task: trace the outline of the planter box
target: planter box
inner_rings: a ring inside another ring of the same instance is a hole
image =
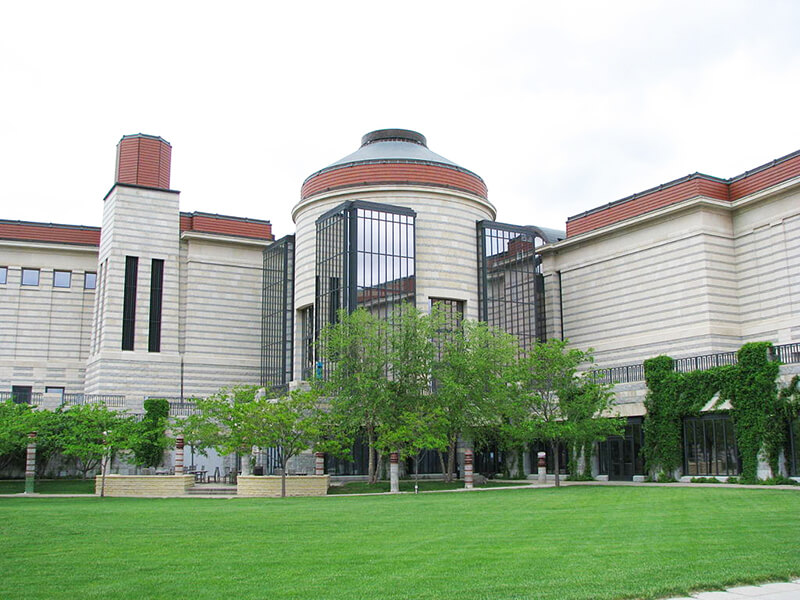
[[[281,497],[281,476],[246,476],[240,475],[237,479],[237,497]],[[330,475],[315,476],[310,475],[306,476],[286,476],[286,496],[326,496],[330,481]]]
[[[112,497],[178,497],[186,495],[186,490],[194,486],[194,475],[120,475],[112,474],[105,477],[105,495]],[[100,494],[103,479],[99,476],[95,479],[95,494]]]

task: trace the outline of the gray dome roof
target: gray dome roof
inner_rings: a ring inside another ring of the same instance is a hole
[[[327,166],[324,170],[353,163],[388,161],[405,161],[437,163],[459,168],[458,165],[428,149],[425,136],[417,132],[403,129],[383,129],[370,132],[362,137],[362,145],[357,151],[342,158]]]

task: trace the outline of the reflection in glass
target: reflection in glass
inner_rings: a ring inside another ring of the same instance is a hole
[[[537,340],[544,341],[546,327],[544,305],[544,292],[540,258],[535,250],[545,241],[528,228],[480,220],[478,224],[479,272],[479,318],[493,326],[515,335],[523,348],[530,348]]]

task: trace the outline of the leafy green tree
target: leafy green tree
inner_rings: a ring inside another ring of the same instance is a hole
[[[244,406],[255,401],[261,388],[254,385],[241,385],[230,388],[223,388],[214,395],[195,400],[197,412],[186,419],[180,428],[187,442],[201,448],[213,448],[222,455],[237,453],[243,455],[243,473],[249,475],[250,455],[254,445],[244,428],[240,417]]]
[[[442,346],[441,356],[434,366],[434,378],[435,402],[440,412],[440,420],[445,433],[448,459],[443,471],[447,482],[454,478],[456,445],[460,437],[479,438],[489,424],[494,424],[499,410],[509,398],[509,392],[516,380],[516,364],[518,345],[514,337],[504,332],[493,329],[483,322],[465,321],[460,328],[447,331]]]
[[[8,400],[0,404],[0,472],[12,467],[24,468],[28,432],[36,430],[33,421],[33,409],[31,405],[23,403],[18,403]]]
[[[165,399],[149,398],[144,401],[145,414],[142,420],[137,426],[138,434],[132,445],[135,464],[150,467],[157,467],[162,464],[165,450],[172,445],[172,441],[166,434],[169,416],[169,402]]]
[[[556,486],[560,485],[558,448],[560,444],[573,444],[618,431],[621,425],[617,419],[598,419],[611,408],[612,396],[608,390],[593,383],[591,376],[577,376],[577,368],[583,363],[592,361],[591,352],[568,347],[566,340],[551,339],[544,343],[535,344],[519,362],[519,385],[506,409],[506,421],[503,426],[506,437],[517,444],[538,440],[548,443],[554,459],[555,480]],[[608,424],[604,434],[603,422]]]
[[[77,405],[63,411],[63,428],[60,433],[60,444],[64,455],[75,460],[77,467],[85,480],[89,471],[98,467],[105,456],[109,456],[118,451],[128,450],[135,442],[137,431],[135,421],[131,417],[109,409],[103,405]]]
[[[340,453],[351,446],[357,433],[363,431],[369,448],[368,473],[370,484],[378,480],[378,466],[376,445],[378,429],[384,419],[389,400],[389,381],[387,375],[390,364],[387,323],[360,307],[349,315],[345,310],[340,312],[337,323],[329,325],[321,331],[319,349],[322,358],[330,365],[327,379],[317,382],[318,394],[328,402],[329,437],[326,450]]]
[[[286,477],[288,460],[313,446],[320,437],[320,412],[316,402],[316,396],[313,392],[296,390],[285,396],[278,398],[268,398],[262,395],[257,396],[251,401],[233,406],[233,419],[237,421],[240,434],[248,445],[263,448],[276,447],[280,449],[281,465],[281,496],[286,497]]]

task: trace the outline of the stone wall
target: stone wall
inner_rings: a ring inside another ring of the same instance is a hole
[[[148,476],[142,475],[112,475],[105,476],[105,495],[112,497],[177,497],[184,496],[187,490],[194,486],[194,475],[152,475]],[[96,488],[95,493],[99,496],[102,484],[102,478],[98,476],[96,480]]]
[[[242,497],[281,497],[281,476],[246,476],[242,475],[237,478],[237,496]],[[330,475],[319,476],[310,475],[306,476],[286,476],[286,496],[326,496],[330,481]]]

